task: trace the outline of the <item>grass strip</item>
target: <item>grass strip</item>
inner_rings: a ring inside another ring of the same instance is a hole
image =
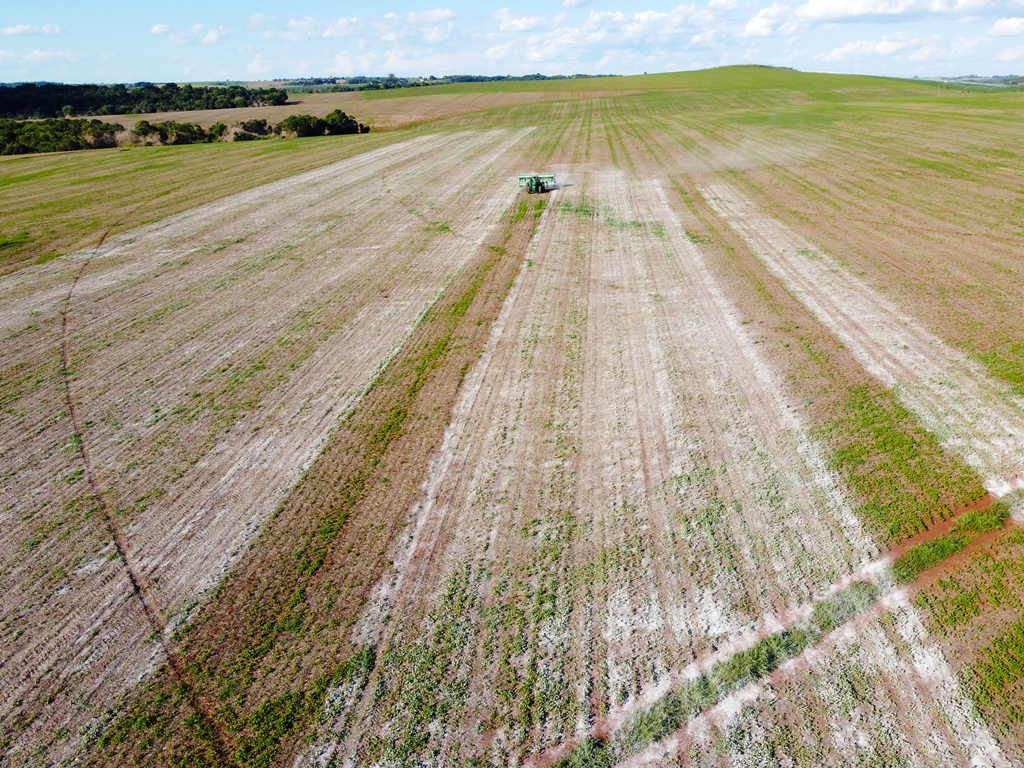
[[[585,766],[610,766],[677,731],[690,720],[718,703],[731,693],[766,676],[783,664],[817,642],[824,636],[870,606],[878,597],[878,587],[867,582],[854,582],[849,588],[819,602],[807,623],[764,637],[752,647],[714,665],[707,673],[683,682],[647,707],[628,718],[610,741],[594,737],[588,738],[555,764],[557,768],[581,768]]]
[[[893,574],[897,581],[905,584],[914,581],[920,573],[936,565],[964,548],[968,542],[967,537],[960,535],[945,535],[933,540],[912,547],[894,561],[892,568]]]
[[[825,437],[839,437],[839,443],[830,454],[829,465],[847,480],[861,500],[858,511],[863,518],[889,542],[898,541],[928,529],[938,517],[948,516],[950,507],[967,504],[985,493],[980,478],[960,460],[944,451],[935,436],[923,428],[914,416],[901,405],[890,390],[874,391],[867,385],[849,387],[845,398],[833,411],[833,415],[819,431]]]
[[[958,518],[954,527],[954,532],[970,534],[980,534],[1003,528],[1010,517],[1010,508],[1005,502],[999,501],[986,510],[978,510],[965,513]]]
[[[1005,504],[997,503],[987,510],[967,512],[958,519],[951,533],[912,547],[894,561],[892,568],[893,575],[898,582],[906,584],[912,582],[924,571],[936,565],[965,548],[973,538],[984,533],[1002,528],[1009,517],[1009,509]]]

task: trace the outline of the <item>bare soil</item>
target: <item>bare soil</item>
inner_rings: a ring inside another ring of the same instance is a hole
[[[185,123],[196,123],[207,129],[217,122],[231,123],[263,118],[274,125],[289,115],[306,114],[322,117],[338,108],[375,130],[389,131],[420,124],[442,117],[449,118],[521,104],[603,98],[615,95],[619,92],[564,92],[520,91],[501,93],[433,94],[419,93],[398,98],[368,98],[359,93],[326,93],[294,94],[285,105],[275,106],[104,116],[103,121],[122,124],[127,130],[140,120],[155,122],[170,120]]]

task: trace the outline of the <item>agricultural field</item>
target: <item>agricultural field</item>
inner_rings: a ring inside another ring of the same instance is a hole
[[[0,365],[2,501],[0,508],[0,746],[3,764],[219,766],[1024,765],[1024,196],[1024,94],[741,67],[585,82],[469,84],[366,94],[309,94],[385,130],[366,135],[183,147],[149,147],[0,160]],[[527,170],[556,174],[555,190],[528,196],[515,182]]]

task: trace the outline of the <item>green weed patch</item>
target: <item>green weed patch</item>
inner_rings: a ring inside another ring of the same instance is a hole
[[[972,511],[965,513],[958,518],[954,527],[953,531],[971,534],[981,534],[1004,527],[1010,515],[1009,506],[1004,502],[997,502],[987,510],[977,511]]]
[[[988,370],[991,375],[1008,383],[1018,395],[1024,395],[1024,341],[1017,340],[1001,346],[991,351],[975,356]]]
[[[1009,507],[1004,503],[997,503],[987,510],[966,512],[957,520],[951,533],[913,547],[894,561],[891,572],[899,583],[909,583],[915,580],[920,573],[938,564],[947,558],[963,549],[975,536],[1003,528],[1010,515]]]
[[[986,493],[979,477],[961,460],[946,453],[934,435],[924,429],[889,390],[874,390],[865,385],[850,387],[831,419],[817,429],[817,433],[828,442],[838,443],[831,453],[829,465],[846,479],[859,496],[859,510],[863,518],[888,541],[899,541],[927,529],[938,519],[949,516],[951,507],[966,504]]]
[[[936,565],[964,548],[969,540],[966,536],[958,535],[946,535],[931,541],[914,546],[894,561],[892,568],[893,576],[901,583],[909,583],[915,580],[920,573]]]

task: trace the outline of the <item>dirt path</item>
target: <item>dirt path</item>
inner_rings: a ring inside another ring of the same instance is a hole
[[[747,240],[755,254],[843,341],[868,371],[893,388],[904,404],[948,447],[959,454],[984,478],[987,490],[998,496],[1024,485],[1024,404],[1004,385],[991,379],[981,367],[950,347],[857,278],[834,257],[824,253],[760,211],[725,184],[717,181],[701,190],[712,207]]]
[[[73,436],[61,412],[56,339],[60,291],[86,255],[76,255],[17,273],[3,282],[2,315],[8,328],[34,327],[8,337],[2,362],[18,375],[4,387],[9,416],[3,422],[4,517],[10,533],[0,545],[3,699],[21,702],[3,716],[19,744],[46,743],[61,728],[71,730],[51,755],[55,758],[89,736],[87,723],[163,660],[159,644],[147,641],[153,630],[134,604],[125,601],[130,577],[111,555],[106,532],[96,527],[82,471],[68,446],[88,445],[100,490],[124,539],[126,557],[143,593],[173,631],[228,571],[321,448],[331,426],[355,403],[468,257],[475,252],[517,191],[510,179],[519,165],[508,153],[528,132],[496,132],[421,138],[236,196],[121,236],[104,245],[79,281],[69,309],[70,389],[85,427]],[[459,189],[436,182],[439,173],[461,164],[468,170]],[[17,726],[21,711],[41,712],[29,725]]]

